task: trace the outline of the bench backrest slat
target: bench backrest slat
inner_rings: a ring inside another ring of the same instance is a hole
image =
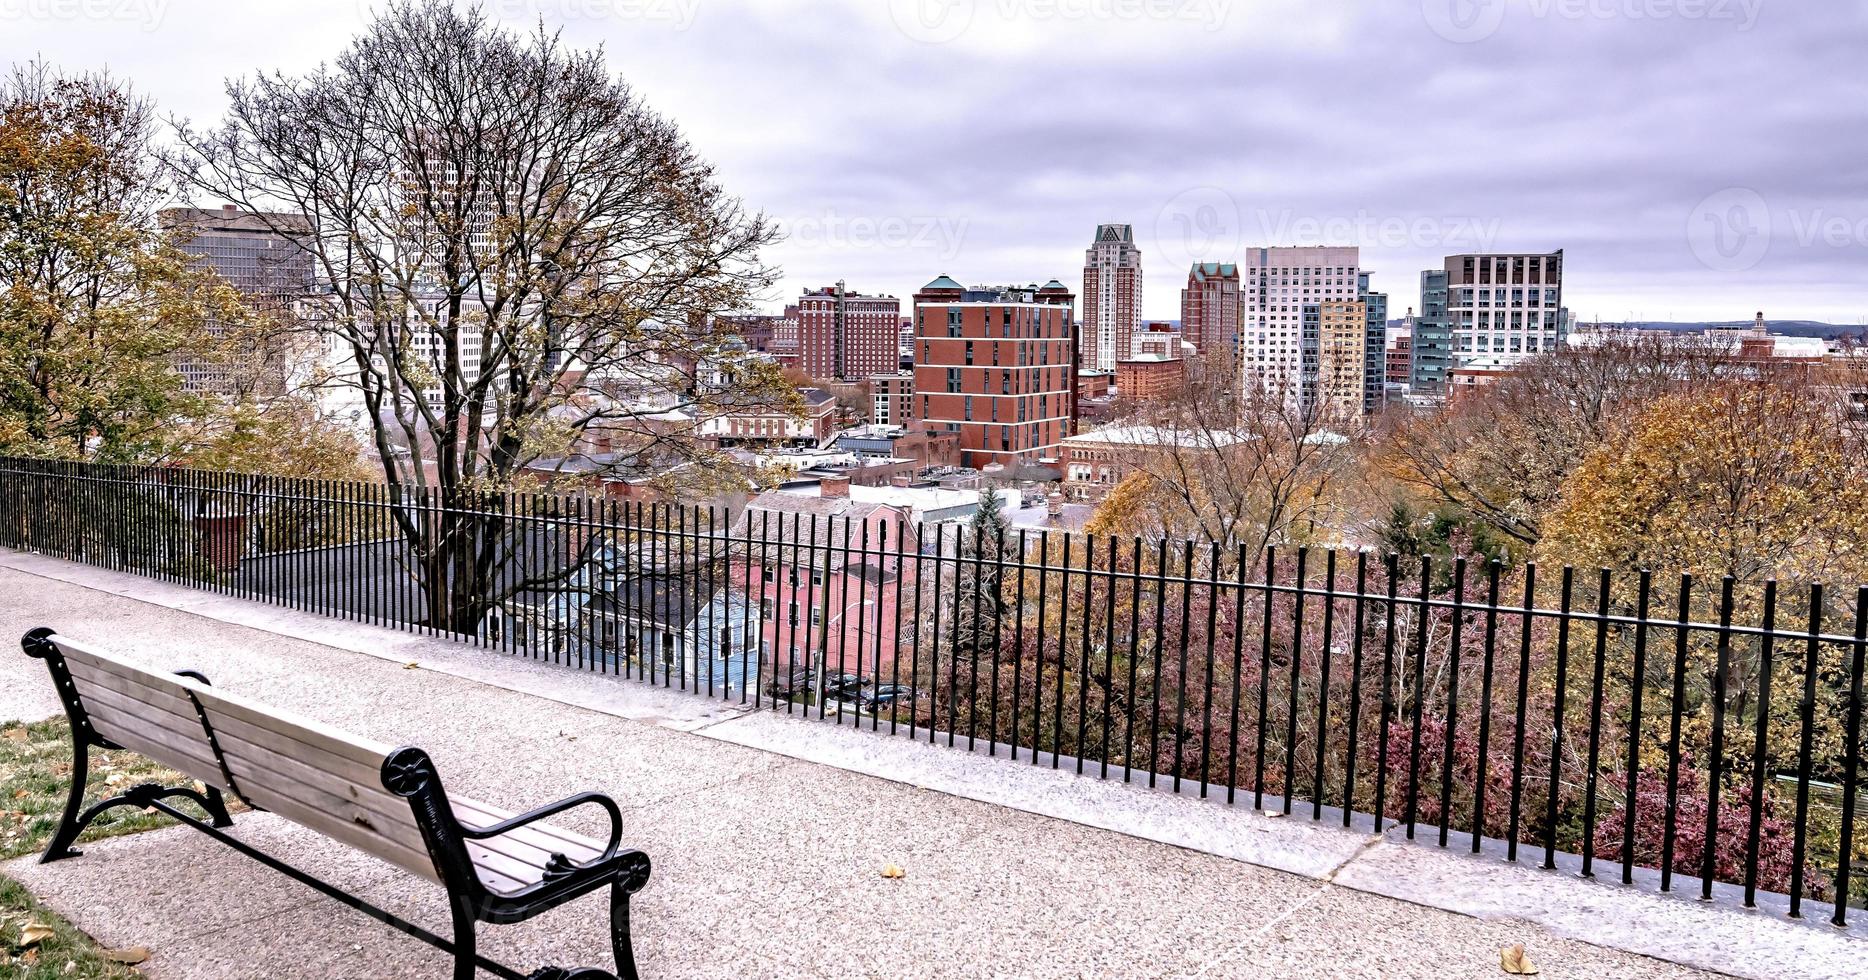
[[[157,673],[113,655],[54,637],[90,721],[100,736],[221,789],[238,792],[259,807],[429,879],[440,880],[408,801],[383,788],[380,769],[394,748],[182,677]],[[194,707],[198,701],[215,736],[211,744]],[[220,771],[222,761],[232,777],[232,787]]]
[[[430,879],[440,880],[407,800],[390,793],[381,784],[381,766],[394,747],[345,733],[305,718],[228,693],[210,689],[198,694],[230,771],[241,792],[255,804]]]
[[[57,643],[93,729],[102,737],[212,786],[223,781],[202,727],[187,694],[190,680],[152,672],[103,653],[61,640]]]

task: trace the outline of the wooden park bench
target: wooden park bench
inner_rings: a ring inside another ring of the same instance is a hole
[[[161,674],[39,628],[24,636],[24,651],[46,663],[68,715],[73,735],[73,777],[63,817],[41,860],[45,863],[78,855],[71,846],[90,821],[113,807],[154,808],[343,903],[454,955],[456,980],[472,978],[476,967],[507,980],[594,980],[614,976],[635,980],[627,899],[647,883],[651,860],[639,850],[620,851],[621,815],[614,801],[598,793],[582,793],[519,815],[447,793],[428,754],[412,746],[395,747],[364,739],[214,688],[196,671]],[[447,893],[454,937],[442,938],[226,834],[232,824],[222,793],[440,884]],[[525,975],[476,953],[476,923],[518,923],[606,885],[610,887],[612,943],[618,972],[546,967]],[[88,750],[93,747],[134,751],[199,781],[198,786],[138,785],[84,809]],[[609,816],[608,841],[593,840],[541,821],[584,804],[602,808]],[[206,822],[170,804],[189,799],[206,813]]]

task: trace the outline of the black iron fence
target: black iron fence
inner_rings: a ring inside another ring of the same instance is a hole
[[[1075,772],[1414,837],[1712,898],[1718,892],[1845,926],[1849,904],[1868,901],[1856,864],[1868,854],[1868,833],[1858,829],[1868,591],[1590,570],[1310,550],[1253,555],[1216,545],[1013,529],[999,537],[973,525],[919,525],[911,513],[844,498],[768,495],[734,508],[517,493],[466,493],[159,468],[0,459],[0,544],[333,616],[428,633],[762,708],[800,713]]]

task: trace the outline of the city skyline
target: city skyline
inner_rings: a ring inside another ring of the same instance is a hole
[[[1396,318],[1416,303],[1417,276],[1451,254],[1567,252],[1566,303],[1580,320],[1748,320],[1753,313],[1854,325],[1868,320],[1868,208],[1852,193],[1848,161],[1863,159],[1855,53],[1868,38],[1868,11],[1858,5],[1775,5],[1746,0],[1706,3],[1429,0],[1386,5],[1188,0],[1000,0],[819,4],[719,0],[499,0],[486,9],[514,28],[541,20],[574,45],[606,44],[614,65],[655,108],[677,121],[729,190],[774,218],[790,236],[766,255],[786,273],[762,306],[772,312],[803,290],[845,279],[854,290],[904,297],[937,273],[1078,281],[1084,236],[1101,223],[1132,224],[1145,259],[1144,320],[1178,319],[1178,296],[1192,262],[1238,262],[1246,248],[1325,244],[1357,247]],[[12,5],[0,11],[15,47],[70,70],[109,68],[168,113],[212,124],[224,110],[223,81],[265,68],[302,73],[341,48],[374,5],[348,0],[249,10],[186,0]],[[1111,60],[1121,83],[1088,99],[1071,73],[1082,58]],[[946,152],[956,131],[992,152]],[[820,57],[855,43],[865,58]]]

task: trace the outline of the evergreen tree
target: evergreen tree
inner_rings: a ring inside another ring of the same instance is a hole
[[[979,508],[968,522],[958,544],[958,564],[954,597],[954,628],[951,634],[953,652],[974,654],[994,650],[1011,627],[1011,606],[1005,601],[1004,584],[1013,573],[1004,564],[1020,560],[1012,543],[1012,530],[1001,509],[1001,496],[994,488],[981,491]]]

